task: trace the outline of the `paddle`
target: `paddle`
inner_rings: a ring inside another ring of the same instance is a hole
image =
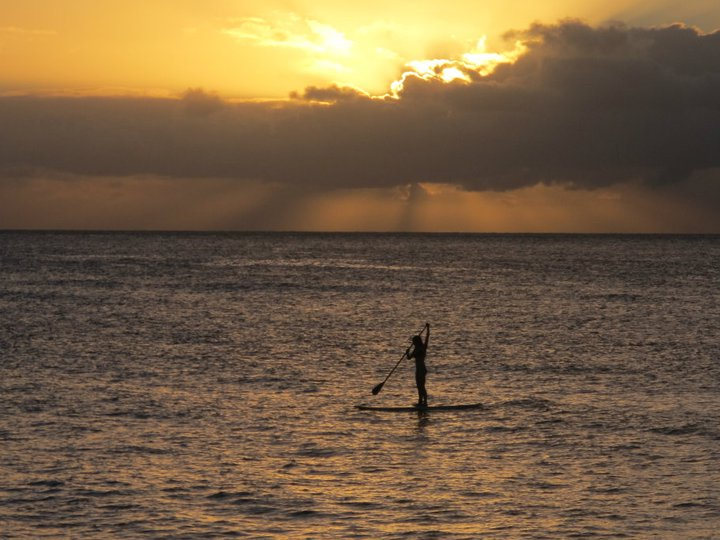
[[[377,385],[372,389],[372,395],[376,395],[380,392],[384,385],[405,357],[408,351],[406,351],[399,360],[383,381]]]
[[[372,389],[372,394],[377,395],[382,389],[384,385],[402,361],[407,355],[407,350],[406,350],[396,364],[383,381]],[[419,331],[422,332],[425,327],[423,327],[423,330]]]

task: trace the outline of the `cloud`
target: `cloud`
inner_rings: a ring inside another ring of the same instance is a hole
[[[507,191],[544,183],[592,190],[620,183],[642,183],[651,187],[690,185],[688,180],[720,165],[720,32],[708,34],[680,25],[658,28],[634,28],[617,24],[595,28],[574,20],[551,25],[538,24],[506,36],[524,43],[525,51],[514,63],[501,63],[490,73],[464,71],[466,78],[406,77],[395,98],[370,99],[359,91],[342,87],[308,88],[300,99],[270,103],[227,103],[200,90],[189,90],[182,99],[0,97],[0,175],[16,175],[23,170],[50,170],[79,175],[106,176],[152,175],[173,178],[234,178],[320,189],[390,188],[418,182],[452,184],[469,191]]]
[[[329,25],[310,19],[305,19],[294,14],[278,14],[272,22],[260,17],[248,17],[236,20],[232,25],[224,29],[224,33],[241,41],[248,42],[261,47],[273,47],[298,49],[316,53],[344,54],[352,47],[352,43],[343,33]]]
[[[0,35],[26,36],[53,36],[57,35],[57,32],[53,30],[36,29],[11,26],[7,26],[3,27],[0,27]]]
[[[215,94],[207,92],[201,88],[192,88],[185,91],[182,96],[182,101],[188,114],[204,116],[211,114],[222,109],[225,105],[222,99]]]
[[[360,99],[370,99],[370,95],[359,89],[346,86],[332,85],[327,87],[317,87],[313,86],[307,87],[302,95],[296,92],[291,93],[291,98],[296,99],[303,99],[308,101],[325,102],[329,103]]]

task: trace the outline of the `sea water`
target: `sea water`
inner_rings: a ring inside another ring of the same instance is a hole
[[[720,236],[596,236],[504,235],[58,233],[0,232],[0,537],[7,538],[164,538],[720,538]],[[370,391],[382,381],[426,322],[432,324],[427,361],[430,405],[483,402],[480,410],[390,413],[355,410],[355,405],[406,406],[417,400],[412,363],[404,360],[376,397]]]

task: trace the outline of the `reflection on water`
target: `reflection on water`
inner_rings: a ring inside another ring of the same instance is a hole
[[[0,326],[0,520],[3,537],[115,537],[512,538],[608,537],[711,538],[720,527],[720,383],[719,240],[714,237],[583,237],[547,236],[61,234],[5,233],[0,234],[0,306],[6,323]],[[408,405],[416,399],[413,363],[404,361],[376,397],[371,394],[406,347],[406,337],[427,319],[434,324],[428,359],[430,404],[485,403],[481,410],[388,413],[356,410],[355,404]]]
[[[426,426],[430,423],[429,413],[426,411],[419,410],[417,413],[418,420],[417,425],[417,430],[418,434],[424,437],[425,435],[425,430]]]

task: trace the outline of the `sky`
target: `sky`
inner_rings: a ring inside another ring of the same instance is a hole
[[[0,0],[0,229],[262,230],[720,233],[720,6],[716,0],[560,0],[542,3],[526,0],[376,2],[213,0],[66,0]]]

